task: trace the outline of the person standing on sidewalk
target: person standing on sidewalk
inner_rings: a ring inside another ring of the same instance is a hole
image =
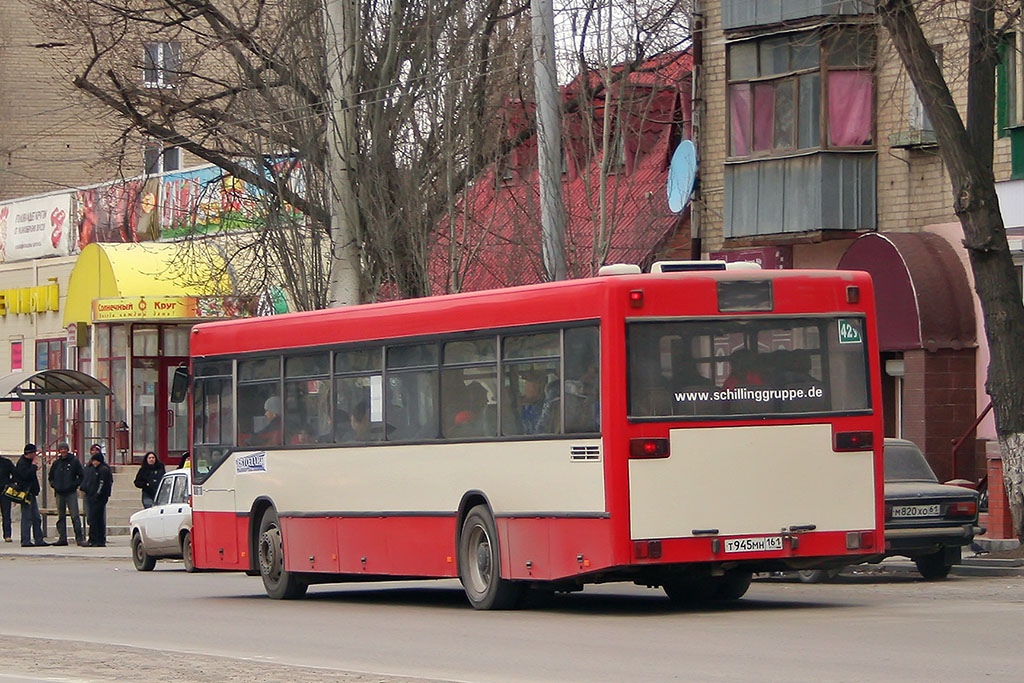
[[[82,482],[84,474],[84,468],[75,455],[70,453],[68,442],[59,442],[57,445],[58,457],[53,463],[49,471],[48,480],[56,495],[58,518],[57,523],[58,541],[53,545],[62,546],[68,545],[67,532],[67,514],[71,515],[77,545],[83,545],[85,541],[78,505],[78,489]]]
[[[154,451],[148,451],[135,477],[134,485],[142,490],[141,497],[143,508],[153,507],[159,484],[165,472],[165,465],[160,461]]]
[[[90,458],[85,461],[83,479],[79,488],[85,495],[93,484],[96,474],[96,470],[91,457],[97,453],[102,453],[102,449],[99,444],[95,444],[90,447]],[[87,523],[89,515],[89,502],[87,494],[83,502],[85,518]]]
[[[106,547],[106,527],[105,510],[107,502],[111,494],[113,480],[111,470],[105,463],[102,451],[98,451],[91,454],[91,464],[95,471],[94,478],[90,479],[86,494],[86,501],[88,513],[89,535],[87,546],[94,547]]]
[[[37,474],[38,466],[35,462],[38,448],[33,444],[29,443],[24,446],[23,455],[15,466],[14,479],[20,484],[21,490],[26,491],[31,497],[30,502],[21,505],[21,546],[26,547],[45,546],[49,545],[44,538],[37,498],[41,490]]]
[[[4,541],[9,543],[12,542],[12,511],[11,507],[12,501],[4,496],[0,495],[0,516],[2,516],[2,528]],[[14,471],[14,465],[8,457],[0,456],[0,491],[3,491],[11,481]]]

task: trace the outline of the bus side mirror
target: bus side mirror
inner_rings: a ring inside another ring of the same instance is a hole
[[[188,390],[190,382],[190,377],[187,368],[183,366],[179,366],[174,371],[170,396],[171,403],[180,403],[185,400]]]

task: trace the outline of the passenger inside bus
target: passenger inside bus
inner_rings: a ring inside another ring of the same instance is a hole
[[[265,420],[264,424],[244,441],[243,446],[280,445],[282,440],[281,404],[279,396],[271,395],[264,403],[264,414]],[[254,417],[254,427],[256,421]]]
[[[730,373],[723,384],[723,388],[728,390],[743,387],[760,386],[765,384],[764,379],[757,365],[757,354],[749,349],[742,347],[733,351],[729,359],[730,367]]]
[[[349,419],[351,430],[348,435],[347,439],[351,441],[375,441],[380,440],[382,431],[370,421],[368,406],[366,402],[360,402],[354,408],[350,414]]]
[[[557,381],[548,382],[545,374],[541,372],[529,372],[524,375],[523,392],[519,400],[519,423],[523,434],[541,434],[553,432],[555,413],[558,407],[558,394],[559,390]]]
[[[461,438],[493,435],[495,430],[488,420],[489,411],[488,398],[488,393],[485,387],[478,382],[474,381],[466,386],[461,398],[462,409],[453,416],[451,428],[445,430],[445,435],[454,438]]]

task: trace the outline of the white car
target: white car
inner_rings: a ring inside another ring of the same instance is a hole
[[[182,558],[187,572],[195,571],[192,552],[191,471],[188,467],[167,472],[161,480],[153,506],[134,513],[130,519],[132,557],[135,568],[140,571],[152,571],[158,558]]]

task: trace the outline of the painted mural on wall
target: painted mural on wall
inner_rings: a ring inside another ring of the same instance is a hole
[[[71,209],[72,193],[61,193],[0,204],[0,262],[24,260],[54,256],[65,256],[71,253]]]
[[[237,232],[250,230],[264,222],[268,205],[266,193],[216,167],[205,167],[163,175],[159,198],[160,239],[172,239],[195,235],[203,235],[221,232]]]

